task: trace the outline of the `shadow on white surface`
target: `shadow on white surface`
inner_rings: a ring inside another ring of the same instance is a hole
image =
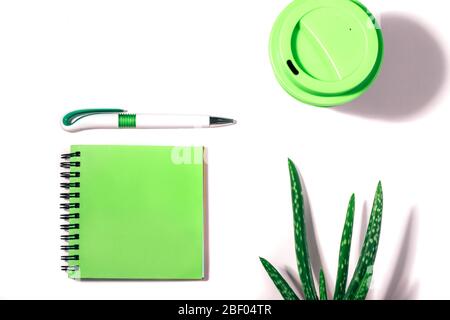
[[[286,267],[285,270],[287,276],[291,283],[293,284],[294,288],[299,295],[299,298],[305,300],[305,296],[303,291],[302,286],[299,279],[298,272],[289,267]]]
[[[443,48],[429,29],[423,24],[404,15],[396,14],[382,14],[380,21],[384,39],[384,60],[380,74],[370,89],[359,98],[345,105],[333,109],[337,111],[363,117],[392,121],[402,121],[416,118],[428,110],[434,97],[440,92],[447,75],[447,62]]]
[[[398,251],[395,256],[396,262],[391,273],[391,277],[387,283],[387,287],[383,299],[388,300],[411,300],[416,299],[418,291],[418,283],[413,282],[409,277],[412,273],[410,268],[413,266],[415,249],[415,240],[417,236],[417,232],[416,228],[417,224],[417,216],[416,209],[412,209],[410,213]]]
[[[368,224],[369,211],[367,201],[364,201],[362,209],[361,221],[360,228],[358,249],[357,253],[361,252],[363,246],[366,233]]]

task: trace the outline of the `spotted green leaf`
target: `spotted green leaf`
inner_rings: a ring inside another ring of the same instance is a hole
[[[294,221],[294,227],[295,245],[297,260],[297,264],[300,278],[305,296],[306,300],[318,300],[316,291],[313,280],[308,249],[305,226],[304,215],[304,207],[302,189],[299,175],[294,163],[289,158],[288,162],[290,175],[292,202]]]
[[[320,300],[328,300],[326,284],[325,276],[324,275],[323,270],[320,270],[319,290],[320,294]]]
[[[339,256],[338,267],[334,297],[334,300],[342,300],[345,294],[347,283],[349,263],[349,259],[351,246],[353,227],[354,216],[355,208],[355,195],[353,194],[350,199],[348,206],[346,217],[341,239]]]
[[[355,299],[360,289],[364,284],[364,277],[366,276],[369,267],[373,267],[375,261],[379,240],[381,228],[383,205],[383,195],[381,182],[379,181],[373,204],[371,215],[367,229],[366,234],[360,256],[354,273],[344,298],[345,299],[351,300]]]
[[[299,299],[295,293],[289,285],[281,275],[272,264],[265,259],[260,257],[260,260],[263,266],[270,277],[282,296],[285,300],[299,300]]]
[[[371,281],[373,273],[373,266],[369,266],[367,269],[366,273],[364,276],[360,286],[355,296],[354,300],[365,300],[367,295],[369,291]]]

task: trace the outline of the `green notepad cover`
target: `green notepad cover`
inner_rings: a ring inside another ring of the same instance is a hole
[[[72,198],[71,202],[80,204],[79,209],[70,209],[71,213],[79,212],[79,219],[71,219],[69,223],[79,223],[79,230],[70,230],[71,234],[79,234],[79,240],[71,240],[68,244],[79,244],[79,250],[73,250],[68,253],[79,256],[79,261],[69,261],[70,266],[79,266],[79,270],[69,272],[69,277],[85,279],[202,279],[204,275],[204,179],[203,147],[180,148],[170,147],[85,145],[73,145],[70,152],[80,151],[80,157],[72,158],[71,161],[80,161],[80,167],[72,167],[71,171],[80,173],[80,178],[71,178],[70,182],[80,182],[80,188],[71,188],[69,192],[80,192],[80,198]]]

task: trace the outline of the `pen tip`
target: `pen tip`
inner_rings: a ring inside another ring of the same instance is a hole
[[[233,125],[237,123],[236,120],[228,118],[218,117],[210,117],[210,126],[214,127],[230,125]]]

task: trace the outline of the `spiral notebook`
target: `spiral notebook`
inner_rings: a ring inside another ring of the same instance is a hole
[[[61,176],[64,180],[60,187],[65,189],[61,196],[65,202],[61,204],[61,209],[66,210],[61,216],[65,221],[61,228],[66,233],[61,237],[65,242],[61,249],[66,251],[62,259],[66,264],[62,268],[71,278],[78,279],[202,279],[204,275],[204,149],[200,147],[118,146],[96,145],[73,145],[69,154],[62,154]]]

